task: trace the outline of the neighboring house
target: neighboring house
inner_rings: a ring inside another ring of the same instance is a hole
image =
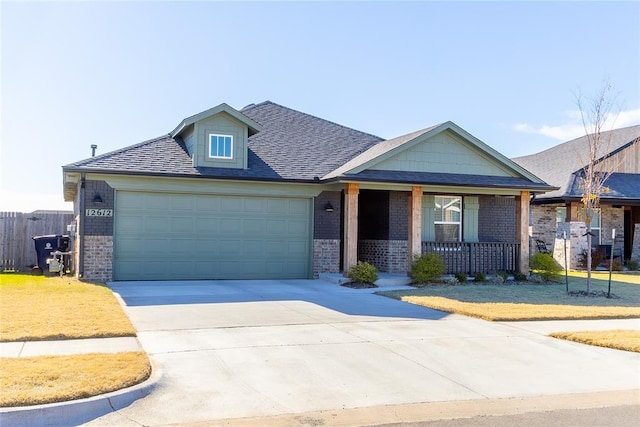
[[[570,267],[577,268],[580,254],[586,250],[586,228],[581,211],[582,190],[579,179],[584,165],[580,160],[588,158],[588,144],[587,135],[564,143],[539,153],[512,159],[517,163],[559,189],[535,197],[532,202],[532,237],[543,241],[551,248],[555,248],[555,257],[564,263],[564,243],[561,239],[565,231],[568,240]],[[601,133],[602,147],[598,157],[603,169],[613,172],[604,184],[608,189],[601,197],[599,210],[592,221],[593,245],[612,245],[612,229],[616,229],[615,253],[623,255],[624,259],[640,259],[640,126],[632,126]]]
[[[319,273],[345,272],[359,260],[372,262],[380,271],[406,274],[412,255],[436,249],[446,256],[450,271],[528,271],[528,225],[530,196],[554,189],[450,121],[387,141],[268,101],[238,110],[223,104],[183,120],[170,134],[64,166],[64,200],[75,201],[77,273],[84,278],[102,280],[191,279],[276,279],[317,277]]]

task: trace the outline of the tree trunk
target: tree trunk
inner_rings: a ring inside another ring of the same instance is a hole
[[[587,230],[586,234],[587,238],[587,283],[586,281],[587,289],[586,289],[588,295],[591,289],[591,282],[592,260],[592,249],[591,251],[592,243],[591,224],[590,221],[587,224]]]

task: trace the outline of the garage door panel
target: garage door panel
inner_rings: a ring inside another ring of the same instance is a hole
[[[114,276],[116,280],[181,279],[306,278],[310,275],[311,200],[281,197],[253,197],[122,192],[118,190],[116,197],[114,244]]]

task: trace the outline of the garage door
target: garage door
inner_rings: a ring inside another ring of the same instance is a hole
[[[131,192],[117,191],[114,221],[114,280],[213,279],[263,279],[310,278],[311,212],[311,199],[300,198],[228,196]]]

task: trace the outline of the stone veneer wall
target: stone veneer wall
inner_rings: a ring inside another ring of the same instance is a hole
[[[313,277],[318,279],[319,273],[340,273],[340,239],[314,239],[313,246]]]
[[[556,208],[565,206],[563,204],[555,204],[551,205],[533,205],[530,207],[532,220],[532,231],[531,235],[534,240],[539,239],[545,242],[549,248],[554,246],[557,234],[557,222]],[[538,251],[534,243],[530,249],[530,255],[535,253]],[[563,234],[560,231],[560,236]]]
[[[104,282],[113,280],[113,236],[85,236],[84,247],[84,274],[82,278]]]
[[[631,258],[632,259],[637,261],[640,262],[640,224],[635,224],[635,227],[633,237],[633,242]]]
[[[587,247],[587,241],[584,235],[586,232],[586,227],[585,223],[576,221],[577,222],[568,222],[558,223],[558,232],[561,237],[566,230],[567,235],[567,255],[566,255],[568,267],[570,269],[578,269],[580,256]],[[554,259],[564,268],[565,264],[564,243],[565,245],[564,239],[560,238],[554,238],[553,252]]]

